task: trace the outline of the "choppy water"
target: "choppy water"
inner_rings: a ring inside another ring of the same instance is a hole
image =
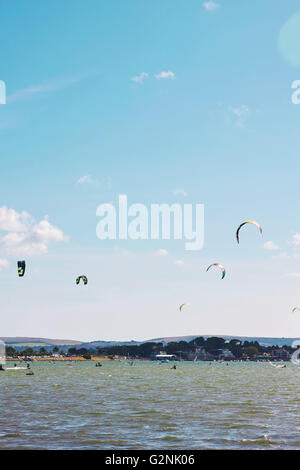
[[[101,368],[96,368],[92,361],[73,363],[72,367],[63,362],[55,364],[36,362],[31,365],[35,376],[26,376],[26,370],[0,372],[1,405],[0,422],[0,449],[300,449],[300,368],[289,363],[285,369],[274,369],[267,363],[214,363],[177,363],[177,370],[171,370],[172,363],[160,364],[152,362],[135,362],[133,366],[119,362],[105,362]]]

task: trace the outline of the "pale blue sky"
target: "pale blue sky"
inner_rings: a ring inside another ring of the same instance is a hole
[[[44,2],[37,0],[18,1],[1,7],[0,43],[1,47],[0,79],[6,82],[8,104],[0,106],[0,206],[29,213],[38,225],[46,216],[59,231],[46,234],[41,245],[31,247],[26,257],[28,269],[24,280],[17,279],[15,263],[19,256],[2,241],[6,233],[2,226],[0,246],[1,305],[2,319],[0,336],[28,336],[67,337],[75,339],[139,339],[186,334],[220,334],[286,336],[300,334],[300,317],[291,314],[291,308],[300,303],[300,241],[295,235],[300,232],[299,201],[299,176],[300,164],[298,146],[300,107],[291,103],[291,83],[300,78],[300,17],[298,1],[278,2],[267,0],[236,1],[166,0],[162,1],[126,0],[55,0]],[[185,252],[183,242],[102,242],[96,238],[96,207],[103,202],[116,202],[119,194],[127,194],[129,203],[205,203],[205,247],[200,252]],[[253,226],[242,232],[240,247],[235,242],[235,228],[245,219],[257,219],[263,227],[263,239]],[[227,267],[227,277],[221,282],[218,273],[204,271],[212,262],[220,262]],[[74,286],[75,275],[85,273],[90,278],[87,288]],[[270,240],[280,248],[267,251],[263,245]],[[192,304],[181,315],[177,306],[184,302]],[[159,73],[170,71],[174,78],[156,78]],[[140,83],[132,80],[143,72],[147,75]],[[158,249],[168,250],[167,256],[155,256]],[[182,189],[187,195],[173,194]]]

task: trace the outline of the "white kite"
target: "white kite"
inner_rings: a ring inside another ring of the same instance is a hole
[[[180,313],[182,311],[183,307],[191,305],[188,303],[184,303],[179,306]]]

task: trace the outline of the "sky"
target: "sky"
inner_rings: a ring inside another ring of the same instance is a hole
[[[29,336],[83,340],[142,340],[166,336],[193,335],[300,336],[300,314],[290,312],[294,306],[300,306],[300,276],[299,139],[300,107],[292,102],[292,83],[300,78],[300,14],[298,1],[181,0],[147,1],[52,0],[47,2],[16,0],[13,6],[8,3],[0,6],[1,19],[0,38],[1,48],[0,79],[6,83],[6,104],[0,104],[0,336]],[[127,194],[128,204],[205,204],[204,249],[186,252],[183,240],[99,240],[96,234],[98,205],[105,203],[117,204],[119,194]],[[248,219],[260,221],[263,235],[253,226],[244,227],[239,246],[235,238],[236,227]],[[206,272],[206,267],[215,261],[226,266],[226,277],[222,281],[217,269]],[[24,278],[18,278],[16,262],[25,258],[27,267]],[[90,282],[86,286],[75,284],[76,276],[86,274]],[[185,302],[191,304],[180,312],[179,305]]]

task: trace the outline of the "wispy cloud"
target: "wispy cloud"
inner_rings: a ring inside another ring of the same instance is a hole
[[[235,124],[239,127],[243,127],[246,119],[250,113],[250,111],[247,105],[241,104],[243,105],[241,105],[237,107],[229,107],[229,110],[232,114],[235,120]]]
[[[92,176],[86,175],[81,177],[80,177],[77,182],[77,184],[88,184],[93,182],[92,178],[90,177]]]
[[[283,253],[279,253],[278,255],[274,255],[270,258],[280,260],[288,259],[291,257],[285,252],[281,252]]]
[[[175,195],[181,195],[185,197],[189,194],[188,193],[182,189],[176,189],[178,190],[174,190],[173,193]]]
[[[300,247],[300,233],[297,233],[293,235],[292,241],[291,243],[294,248],[299,249]]]
[[[164,249],[160,249],[153,254],[156,256],[163,257],[168,255],[168,251]]]
[[[62,89],[80,81],[83,77],[78,77],[74,78],[70,77],[68,78],[54,79],[54,80],[46,82],[19,90],[18,90],[7,97],[7,104],[11,103],[16,102],[23,100],[32,98],[33,96],[47,93],[56,91]]]
[[[174,72],[170,71],[162,71],[159,73],[154,75],[156,79],[175,79],[176,77]]]
[[[174,265],[179,266],[180,266],[180,267],[184,265],[184,261],[179,259],[180,260],[175,260],[174,263]]]
[[[7,256],[29,256],[40,255],[47,253],[49,243],[66,241],[68,239],[61,230],[50,223],[46,215],[39,223],[35,223],[33,217],[26,212],[19,213],[13,209],[8,209],[5,207],[0,207],[0,230],[6,233],[0,237],[0,249],[5,252]]]
[[[280,249],[280,247],[274,243],[274,242],[270,240],[265,243],[264,244],[264,249],[270,251],[275,251]]]
[[[132,77],[132,78],[130,79],[136,83],[143,84],[144,80],[148,78],[149,76],[149,74],[145,72],[141,72],[140,74]]]
[[[206,11],[213,11],[219,8],[221,6],[213,1],[214,0],[210,0],[208,1],[203,3],[203,5]]]

